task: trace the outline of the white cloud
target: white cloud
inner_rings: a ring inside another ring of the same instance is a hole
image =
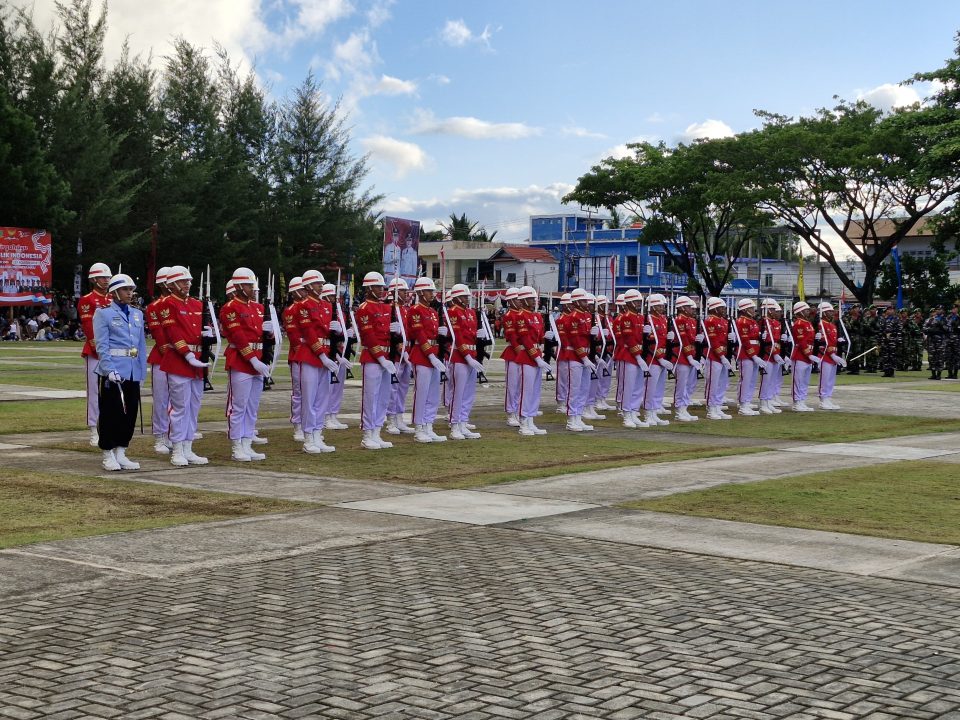
[[[920,102],[921,97],[914,87],[889,83],[885,83],[867,91],[858,91],[857,100],[863,100],[883,112],[889,112],[895,108],[904,107]]]
[[[612,158],[616,160],[633,157],[634,153],[628,146],[629,144],[636,143],[646,142],[655,144],[660,141],[657,137],[642,135],[630,139],[627,142],[616,145],[604,151],[596,161]]]
[[[384,135],[378,135],[361,139],[360,144],[371,156],[374,163],[383,162],[393,167],[396,178],[404,178],[410,171],[422,169],[426,166],[429,159],[426,153],[417,144],[401,141]]]
[[[378,27],[391,18],[391,14],[390,9],[396,0],[376,0],[367,13],[367,20],[371,28]]]
[[[417,111],[413,125],[410,131],[417,134],[430,134],[453,135],[473,139],[520,139],[541,134],[541,129],[517,122],[503,123],[495,123],[472,117],[454,117],[437,119],[431,111]]]
[[[439,85],[446,85],[451,83],[451,79],[445,75],[441,74],[432,74],[427,78]]]
[[[567,126],[562,128],[561,129],[561,135],[568,136],[586,138],[604,139],[607,137],[604,133],[593,132],[581,127],[571,126]]]
[[[735,134],[731,127],[722,121],[713,119],[708,119],[703,122],[690,124],[683,133],[680,134],[678,138],[680,142],[688,143],[699,139],[731,137]]]
[[[447,222],[451,213],[466,213],[469,218],[480,223],[490,232],[497,230],[497,241],[521,241],[529,238],[529,215],[568,212],[570,208],[561,204],[561,198],[574,189],[574,185],[558,182],[543,186],[478,188],[474,189],[456,189],[449,197],[418,200],[403,196],[391,196],[385,199],[381,211],[388,213],[402,213],[422,220],[427,230],[438,229],[438,222]]]
[[[666,117],[659,112],[655,112],[645,118],[646,122],[653,123],[661,123],[665,121]]]
[[[293,42],[307,37],[320,35],[330,24],[353,13],[354,9],[349,0],[292,0],[292,4],[297,7],[297,14],[295,19],[287,24],[284,34],[284,41]]]
[[[413,94],[417,91],[417,86],[415,82],[395,78],[384,74],[372,89],[372,94],[395,95]]]
[[[453,47],[462,47],[474,43],[480,43],[492,50],[490,42],[494,32],[488,24],[480,34],[475,34],[467,25],[463,19],[456,20],[447,20],[440,32],[440,38],[442,42]]]

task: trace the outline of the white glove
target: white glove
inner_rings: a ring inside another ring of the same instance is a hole
[[[840,356],[834,353],[835,354],[831,354],[831,359],[840,367],[847,367],[847,361]]]
[[[553,371],[551,367],[543,358],[538,356],[536,359],[536,363],[539,368],[543,370],[548,372]]]
[[[555,334],[552,330],[545,332],[544,338],[547,340],[551,340],[551,341],[555,339]],[[478,336],[479,338],[479,334],[478,332]]]
[[[674,364],[665,358],[662,358],[657,361],[660,366],[669,371],[672,371],[674,367]]]
[[[266,320],[262,326],[262,330],[264,333],[268,333],[272,335],[274,334],[273,329],[272,320]]]
[[[603,333],[604,337],[609,338],[613,336],[613,335],[612,331],[608,328],[604,328]]]
[[[209,367],[209,363],[202,362],[198,360],[193,352],[188,352],[185,357],[186,362],[191,366],[197,368],[205,368]]]
[[[704,341],[704,337],[703,333],[698,333],[695,337],[695,341],[698,342],[702,342]]]
[[[817,340],[821,340],[822,338],[822,334],[819,332],[818,331],[815,335],[815,339]]]
[[[439,327],[438,331],[438,335],[444,337],[448,336],[449,332],[448,328],[443,325]]]
[[[432,366],[436,369],[442,372],[445,372],[446,368],[442,361],[435,355],[430,355],[429,360]]]
[[[338,361],[339,365],[347,370],[351,370],[353,368],[354,364],[344,356],[341,356]]]
[[[686,356],[687,361],[691,367],[698,371],[702,371],[703,367],[703,364],[697,360],[692,356]]]
[[[812,354],[809,356],[809,360],[814,364],[819,366],[821,363],[821,358],[816,355]]]
[[[489,335],[485,328],[479,328],[476,334],[476,337],[483,340],[490,340]]]
[[[639,367],[645,372],[649,370],[649,366],[640,354],[633,356]]]
[[[581,362],[583,366],[588,368],[594,371],[596,370],[596,364],[588,357],[584,357]]]
[[[399,321],[395,321],[390,323],[390,332],[397,334],[402,334],[402,326]]]
[[[337,372],[339,368],[338,364],[326,354],[321,354],[319,357],[322,365],[328,370],[333,373]]]
[[[483,371],[483,365],[471,356],[467,356],[466,361],[468,366],[479,373]]]
[[[592,326],[590,331],[590,335],[594,337],[598,337],[600,333],[600,328],[596,326]]]
[[[793,364],[792,360],[789,358],[784,358],[783,362],[785,367],[789,370],[792,370]]]
[[[354,338],[356,337],[356,333],[354,329],[349,327],[346,331],[345,336],[347,338]]]
[[[780,341],[783,342],[789,342],[790,338],[789,337],[786,333],[782,333],[784,334],[781,334]]]
[[[108,380],[117,384],[121,384],[123,380],[120,374],[116,371],[111,371],[108,375]]]
[[[753,359],[754,362],[760,370],[767,371],[770,365],[759,356],[754,356]]]
[[[397,373],[396,365],[385,356],[380,356],[377,360],[381,367],[386,370],[392,375]]]
[[[783,365],[785,362],[784,358],[782,357],[778,354],[774,354],[773,358],[774,362],[778,365]]]
[[[330,322],[329,326],[329,330],[339,334],[343,334],[343,330],[342,326],[340,322],[336,320]]]
[[[202,337],[210,338],[214,338],[215,336],[212,326],[208,325],[203,327],[202,333]]]
[[[258,358],[252,357],[249,362],[255,371],[264,377],[269,377],[270,373],[269,367]]]
[[[675,336],[674,332],[671,330],[670,332],[669,330],[666,336],[667,340],[674,340]]]
[[[652,333],[653,329],[651,325],[644,325],[643,328],[643,333],[648,334]]]
[[[722,366],[729,370],[732,369],[732,365],[730,361],[726,356],[722,356],[720,360]]]
[[[736,340],[736,333],[734,332],[729,332],[727,338],[730,342]]]
[[[400,358],[400,362],[401,364],[406,363],[409,361],[409,355],[406,351],[402,351],[401,354]]]

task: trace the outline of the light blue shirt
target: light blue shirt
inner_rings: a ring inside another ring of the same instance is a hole
[[[141,382],[145,379],[147,360],[144,317],[140,309],[127,305],[128,313],[124,312],[116,302],[97,309],[94,315],[93,322],[95,345],[100,359],[95,373],[104,377],[115,370],[123,379]],[[136,357],[129,355],[131,350],[136,350]],[[118,351],[111,354],[111,350]]]

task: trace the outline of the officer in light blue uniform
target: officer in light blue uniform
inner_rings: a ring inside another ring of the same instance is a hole
[[[98,425],[99,446],[103,452],[103,467],[107,470],[138,470],[140,464],[126,458],[126,450],[132,437],[140,403],[140,386],[146,375],[147,358],[144,314],[131,303],[135,288],[135,282],[127,274],[117,274],[110,279],[107,290],[112,302],[108,306],[99,308],[93,317],[94,338],[99,360],[97,368],[100,409]]]

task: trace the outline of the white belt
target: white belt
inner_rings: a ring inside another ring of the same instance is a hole
[[[112,348],[108,350],[110,356],[121,357],[138,357],[138,348],[126,348],[122,349],[116,348]]]
[[[245,347],[249,346],[254,350],[261,350],[263,347],[262,343],[250,343]],[[229,343],[229,347],[235,349],[239,349],[235,344]]]

